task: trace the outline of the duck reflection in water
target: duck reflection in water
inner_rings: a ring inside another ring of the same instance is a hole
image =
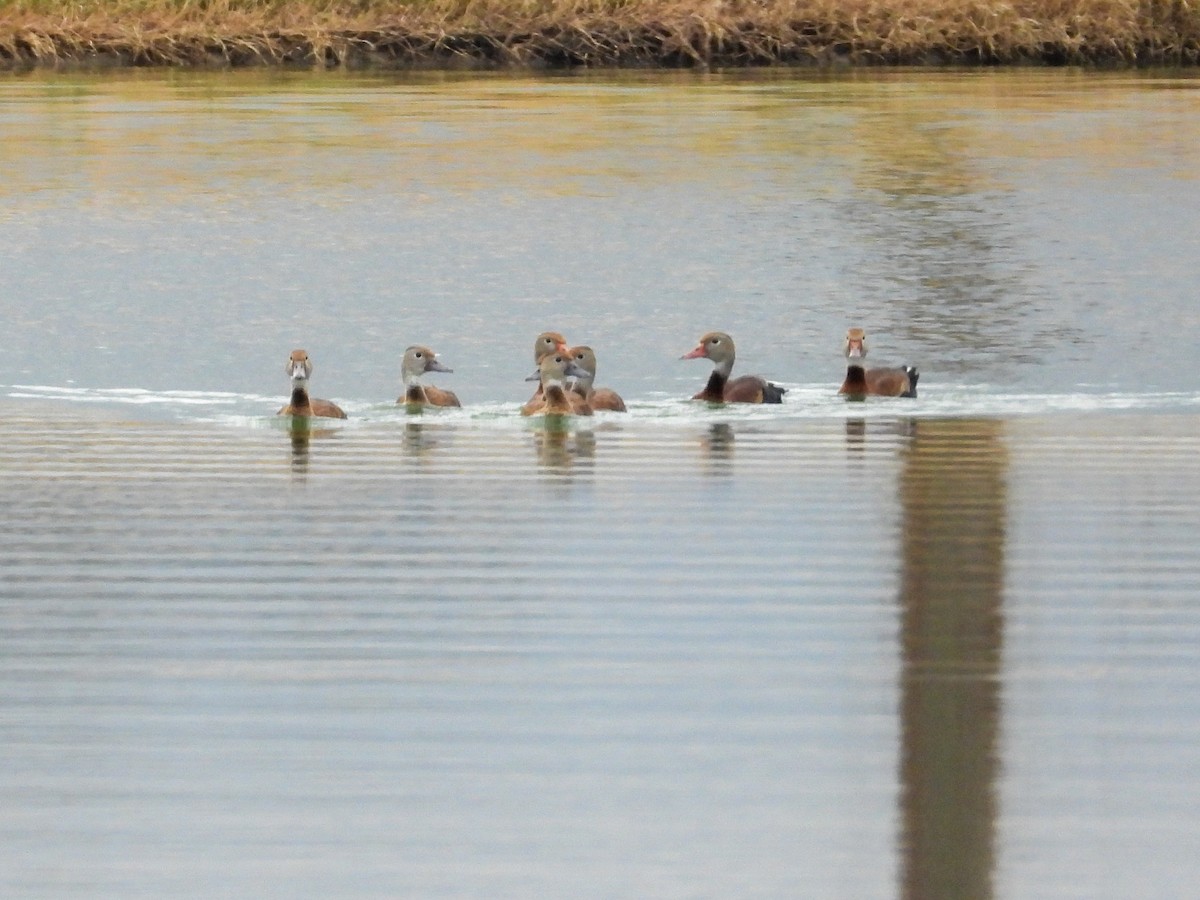
[[[700,444],[706,465],[705,472],[711,475],[731,475],[735,441],[735,432],[729,423],[712,423],[700,439]]]
[[[581,462],[587,463],[589,468],[594,457],[596,443],[594,434],[591,430],[572,431],[570,417],[549,415],[540,419],[534,434],[534,442],[539,468],[561,474],[573,474]]]
[[[292,473],[302,475],[307,473],[310,456],[310,443],[313,438],[322,438],[330,436],[336,433],[336,429],[324,428],[314,428],[312,424],[312,418],[305,416],[292,416],[288,421],[288,432],[290,443],[290,462]]]
[[[402,439],[402,445],[407,454],[411,457],[419,460],[428,458],[433,450],[443,442],[438,433],[439,430],[419,422],[406,422]]]
[[[867,428],[865,419],[858,418],[846,419],[845,426],[845,431],[847,448],[859,452],[864,451],[866,440],[865,442]]]

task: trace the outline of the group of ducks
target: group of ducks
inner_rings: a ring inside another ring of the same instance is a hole
[[[594,387],[596,355],[590,346],[569,347],[560,333],[544,331],[534,342],[535,373],[525,380],[539,382],[534,394],[521,408],[521,415],[591,415],[595,410],[626,411],[622,398],[611,389]],[[703,390],[691,398],[713,403],[781,403],[786,389],[757,375],[731,376],[735,358],[733,338],[721,331],[704,334],[695,348],[680,358],[711,360],[714,368]],[[865,332],[860,328],[850,328],[845,339],[844,352],[848,362],[846,377],[838,393],[857,400],[870,395],[915,398],[919,372],[912,366],[867,369],[864,363],[867,352]],[[455,393],[423,383],[427,373],[452,373],[428,347],[417,345],[406,348],[401,369],[405,393],[395,401],[410,408],[462,406]],[[313,367],[305,349],[293,350],[285,368],[291,380],[292,390],[290,402],[278,411],[280,415],[346,418],[346,413],[332,401],[310,398],[307,387]]]

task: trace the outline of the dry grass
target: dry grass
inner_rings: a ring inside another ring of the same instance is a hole
[[[855,64],[971,63],[1192,64],[1200,63],[1200,0],[745,0],[342,0],[114,0],[110,2],[51,0],[0,0],[0,64],[232,65],[273,64],[422,67],[713,66],[850,63]]]

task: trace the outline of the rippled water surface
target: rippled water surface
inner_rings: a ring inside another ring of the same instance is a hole
[[[304,896],[1106,898],[1189,896],[1200,879],[1200,559],[1200,325],[1195,264],[1200,255],[1200,83],[1191,73],[1028,72],[590,77],[221,75],[8,76],[0,82],[0,310],[0,895],[22,897]],[[600,381],[623,392],[631,411],[561,424],[522,420],[534,335],[549,327],[597,348]],[[779,407],[706,408],[685,400],[706,378],[706,363],[678,360],[710,328],[735,334],[739,371],[762,371],[789,388]],[[841,336],[851,323],[867,328],[874,359],[921,367],[917,400],[840,401]],[[416,341],[438,349],[465,408],[419,415],[398,407],[400,351]],[[302,345],[313,355],[313,389],[347,409],[348,421],[282,420],[287,352]]]

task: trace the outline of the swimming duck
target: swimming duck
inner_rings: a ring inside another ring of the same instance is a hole
[[[593,410],[626,411],[626,407],[622,398],[613,390],[606,388],[594,389],[593,384],[596,371],[596,358],[593,350],[585,345],[572,348],[568,352],[576,364],[590,374],[576,380],[572,391],[585,399]]]
[[[537,405],[532,400],[521,409],[521,415],[528,416],[540,414],[553,415],[592,415],[592,409],[583,398],[576,395],[576,400],[572,400],[565,386],[567,377],[582,378],[589,374],[564,353],[559,352],[545,355],[540,362],[538,372],[525,380],[540,380],[543,395]]]
[[[568,349],[566,341],[562,334],[555,332],[543,332],[535,339],[534,348],[534,357],[535,365],[539,365],[544,357],[550,353],[557,352],[564,352]]]
[[[421,383],[422,376],[429,372],[437,372],[450,373],[454,371],[438,361],[434,352],[425,346],[414,345],[407,348],[403,357],[401,371],[406,393],[397,399],[397,404],[416,406],[462,407],[460,401],[453,392]]]
[[[864,329],[851,327],[846,334],[844,352],[848,362],[846,377],[838,393],[854,399],[871,395],[915,398],[919,371],[912,366],[866,369],[863,362],[867,354]]]
[[[691,398],[713,402],[780,403],[786,389],[757,375],[745,375],[730,379],[735,357],[735,348],[732,338],[727,334],[720,332],[710,332],[701,337],[696,348],[684,355],[682,359],[708,358],[714,362],[714,368],[704,389]]]
[[[304,349],[297,349],[292,352],[284,369],[291,379],[292,387],[290,402],[278,411],[278,415],[307,416],[339,418],[347,418],[346,414],[340,407],[328,400],[310,398],[307,389],[307,382],[311,375],[313,367],[308,355]]]
[[[565,339],[560,333],[547,331],[538,335],[534,343],[534,358],[535,366],[540,366],[541,361],[550,353],[566,353],[568,349]],[[529,415],[539,410],[543,403],[543,389],[540,382],[531,397],[522,409],[522,414]],[[537,380],[536,376],[526,380]]]

